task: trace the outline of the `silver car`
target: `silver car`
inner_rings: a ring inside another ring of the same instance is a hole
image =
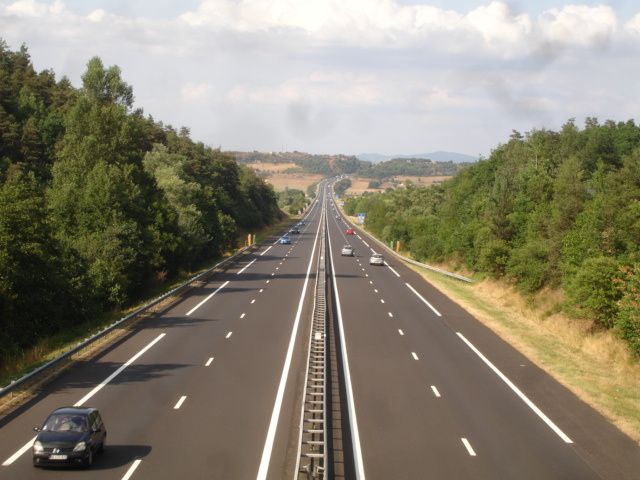
[[[344,245],[341,251],[341,255],[344,256],[352,256],[354,255],[354,251],[353,247],[349,245]]]
[[[375,254],[372,254],[369,261],[370,265],[384,265],[384,260],[383,255],[378,253],[373,253]]]

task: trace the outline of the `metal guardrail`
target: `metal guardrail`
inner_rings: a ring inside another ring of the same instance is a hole
[[[246,246],[231,256],[219,262],[212,267],[191,278],[180,285],[156,298],[93,335],[85,339],[67,351],[63,353],[46,363],[36,368],[18,379],[13,381],[6,386],[0,389],[0,400],[21,386],[34,379],[39,375],[57,366],[67,359],[113,331],[117,328],[166,299],[181,292],[189,287],[193,283],[212,273],[215,270],[236,259],[245,252],[253,247],[251,246]]]
[[[387,246],[379,239],[365,231],[359,226],[353,223],[349,217],[345,215],[345,219],[349,222],[349,224],[372,239],[393,255],[407,262],[415,265],[435,272],[467,283],[473,283],[473,280],[467,277],[426,264],[417,261],[400,254]],[[337,206],[335,195],[332,189],[332,195],[335,203]]]
[[[327,394],[328,388],[326,334],[327,315],[326,302],[326,225],[321,215],[321,224],[320,246],[318,259],[313,314],[303,401],[299,450],[295,479],[300,480],[322,480],[326,478],[326,470],[328,453],[327,448]]]

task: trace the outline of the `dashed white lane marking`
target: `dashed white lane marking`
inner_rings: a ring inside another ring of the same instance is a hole
[[[435,386],[434,387],[432,384],[431,389],[434,395],[435,396],[439,398],[441,397],[441,396],[438,390]]]
[[[180,397],[180,398],[173,408],[174,410],[180,409],[180,408],[186,399],[188,397],[184,395]]]
[[[380,302],[384,304],[385,303],[384,299],[380,299]]]
[[[210,357],[205,364],[206,367],[209,367],[212,363],[214,359],[214,357]]]
[[[406,283],[407,287],[424,303],[438,316],[440,317],[442,316],[438,310],[432,305],[419,293],[408,283]]]
[[[470,342],[459,332],[455,332],[467,345],[470,349],[474,351],[486,365],[498,375],[501,380],[506,383],[517,396],[528,406],[566,443],[573,443],[573,441],[552,421],[514,384],[490,361]]]
[[[281,265],[282,265],[283,262],[282,261],[278,264]]]
[[[262,293],[264,290],[262,287],[259,291],[259,293]]]
[[[370,246],[366,241],[362,239],[363,244],[367,246],[367,247],[371,247]]]
[[[250,262],[244,267],[239,271],[238,270],[237,275],[240,275],[242,273],[258,259],[254,259]]]
[[[474,450],[467,439],[463,437],[461,440],[464,445],[470,456],[476,456],[476,454]]]
[[[226,339],[229,339],[232,335],[233,332],[231,331],[229,331],[226,336]]]
[[[393,316],[392,312],[388,312],[388,316],[391,318],[393,318]]]
[[[370,279],[369,282],[372,286],[373,284],[373,283]]]
[[[271,276],[275,276],[275,273],[271,273]]]
[[[122,478],[121,480],[129,480],[142,461],[141,459],[136,459],[130,467]]]
[[[404,333],[402,329],[398,329],[398,333],[402,336],[404,336]]]
[[[365,274],[365,277],[369,277],[369,275],[367,274]]]
[[[268,247],[265,250],[258,255],[262,256],[266,253],[271,249],[273,245]]]
[[[214,296],[221,290],[227,286],[230,282],[226,281],[212,293],[204,299],[189,311],[186,313],[186,317],[190,315],[210,299]]]
[[[254,304],[256,299],[252,299],[250,303],[253,304]]]
[[[365,271],[364,267],[363,269],[362,267],[362,271]]]
[[[240,316],[240,319],[243,319],[244,318],[246,314],[244,313],[243,312]]]
[[[376,289],[374,289],[375,293],[378,293],[378,290]]]
[[[385,261],[385,265],[398,277],[400,277],[400,274],[394,269],[386,262]]]
[[[270,280],[267,280],[266,282],[267,284],[270,283]]]
[[[414,359],[414,360],[418,361],[416,360],[420,360],[419,359],[416,353],[414,352],[411,353],[411,354]]]

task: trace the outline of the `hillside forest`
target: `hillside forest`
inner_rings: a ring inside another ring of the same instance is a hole
[[[347,214],[366,213],[365,226],[386,242],[398,240],[417,259],[429,262],[448,262],[461,265],[476,272],[513,283],[523,293],[529,295],[549,288],[562,290],[566,299],[562,307],[573,316],[590,319],[594,329],[613,329],[636,355],[640,356],[640,127],[632,121],[599,123],[596,118],[588,118],[581,129],[570,119],[559,131],[535,130],[524,134],[514,131],[507,142],[498,146],[488,158],[467,167],[450,180],[428,188],[412,187],[348,198],[344,206]]]
[[[133,106],[134,94],[116,66],[106,67],[98,57],[89,60],[79,89],[72,86],[67,78],[56,79],[53,70],[35,71],[26,46],[12,52],[4,41],[0,42],[0,362],[24,351],[40,339],[98,317],[104,312],[130,303],[156,284],[212,259],[235,247],[240,234],[269,224],[281,216],[274,191],[249,168],[238,165],[232,157],[191,140],[188,128],[177,130],[154,119]]]

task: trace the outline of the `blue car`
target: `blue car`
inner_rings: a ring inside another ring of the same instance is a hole
[[[291,244],[291,241],[289,237],[287,236],[283,236],[280,240],[280,244],[287,245]]]

